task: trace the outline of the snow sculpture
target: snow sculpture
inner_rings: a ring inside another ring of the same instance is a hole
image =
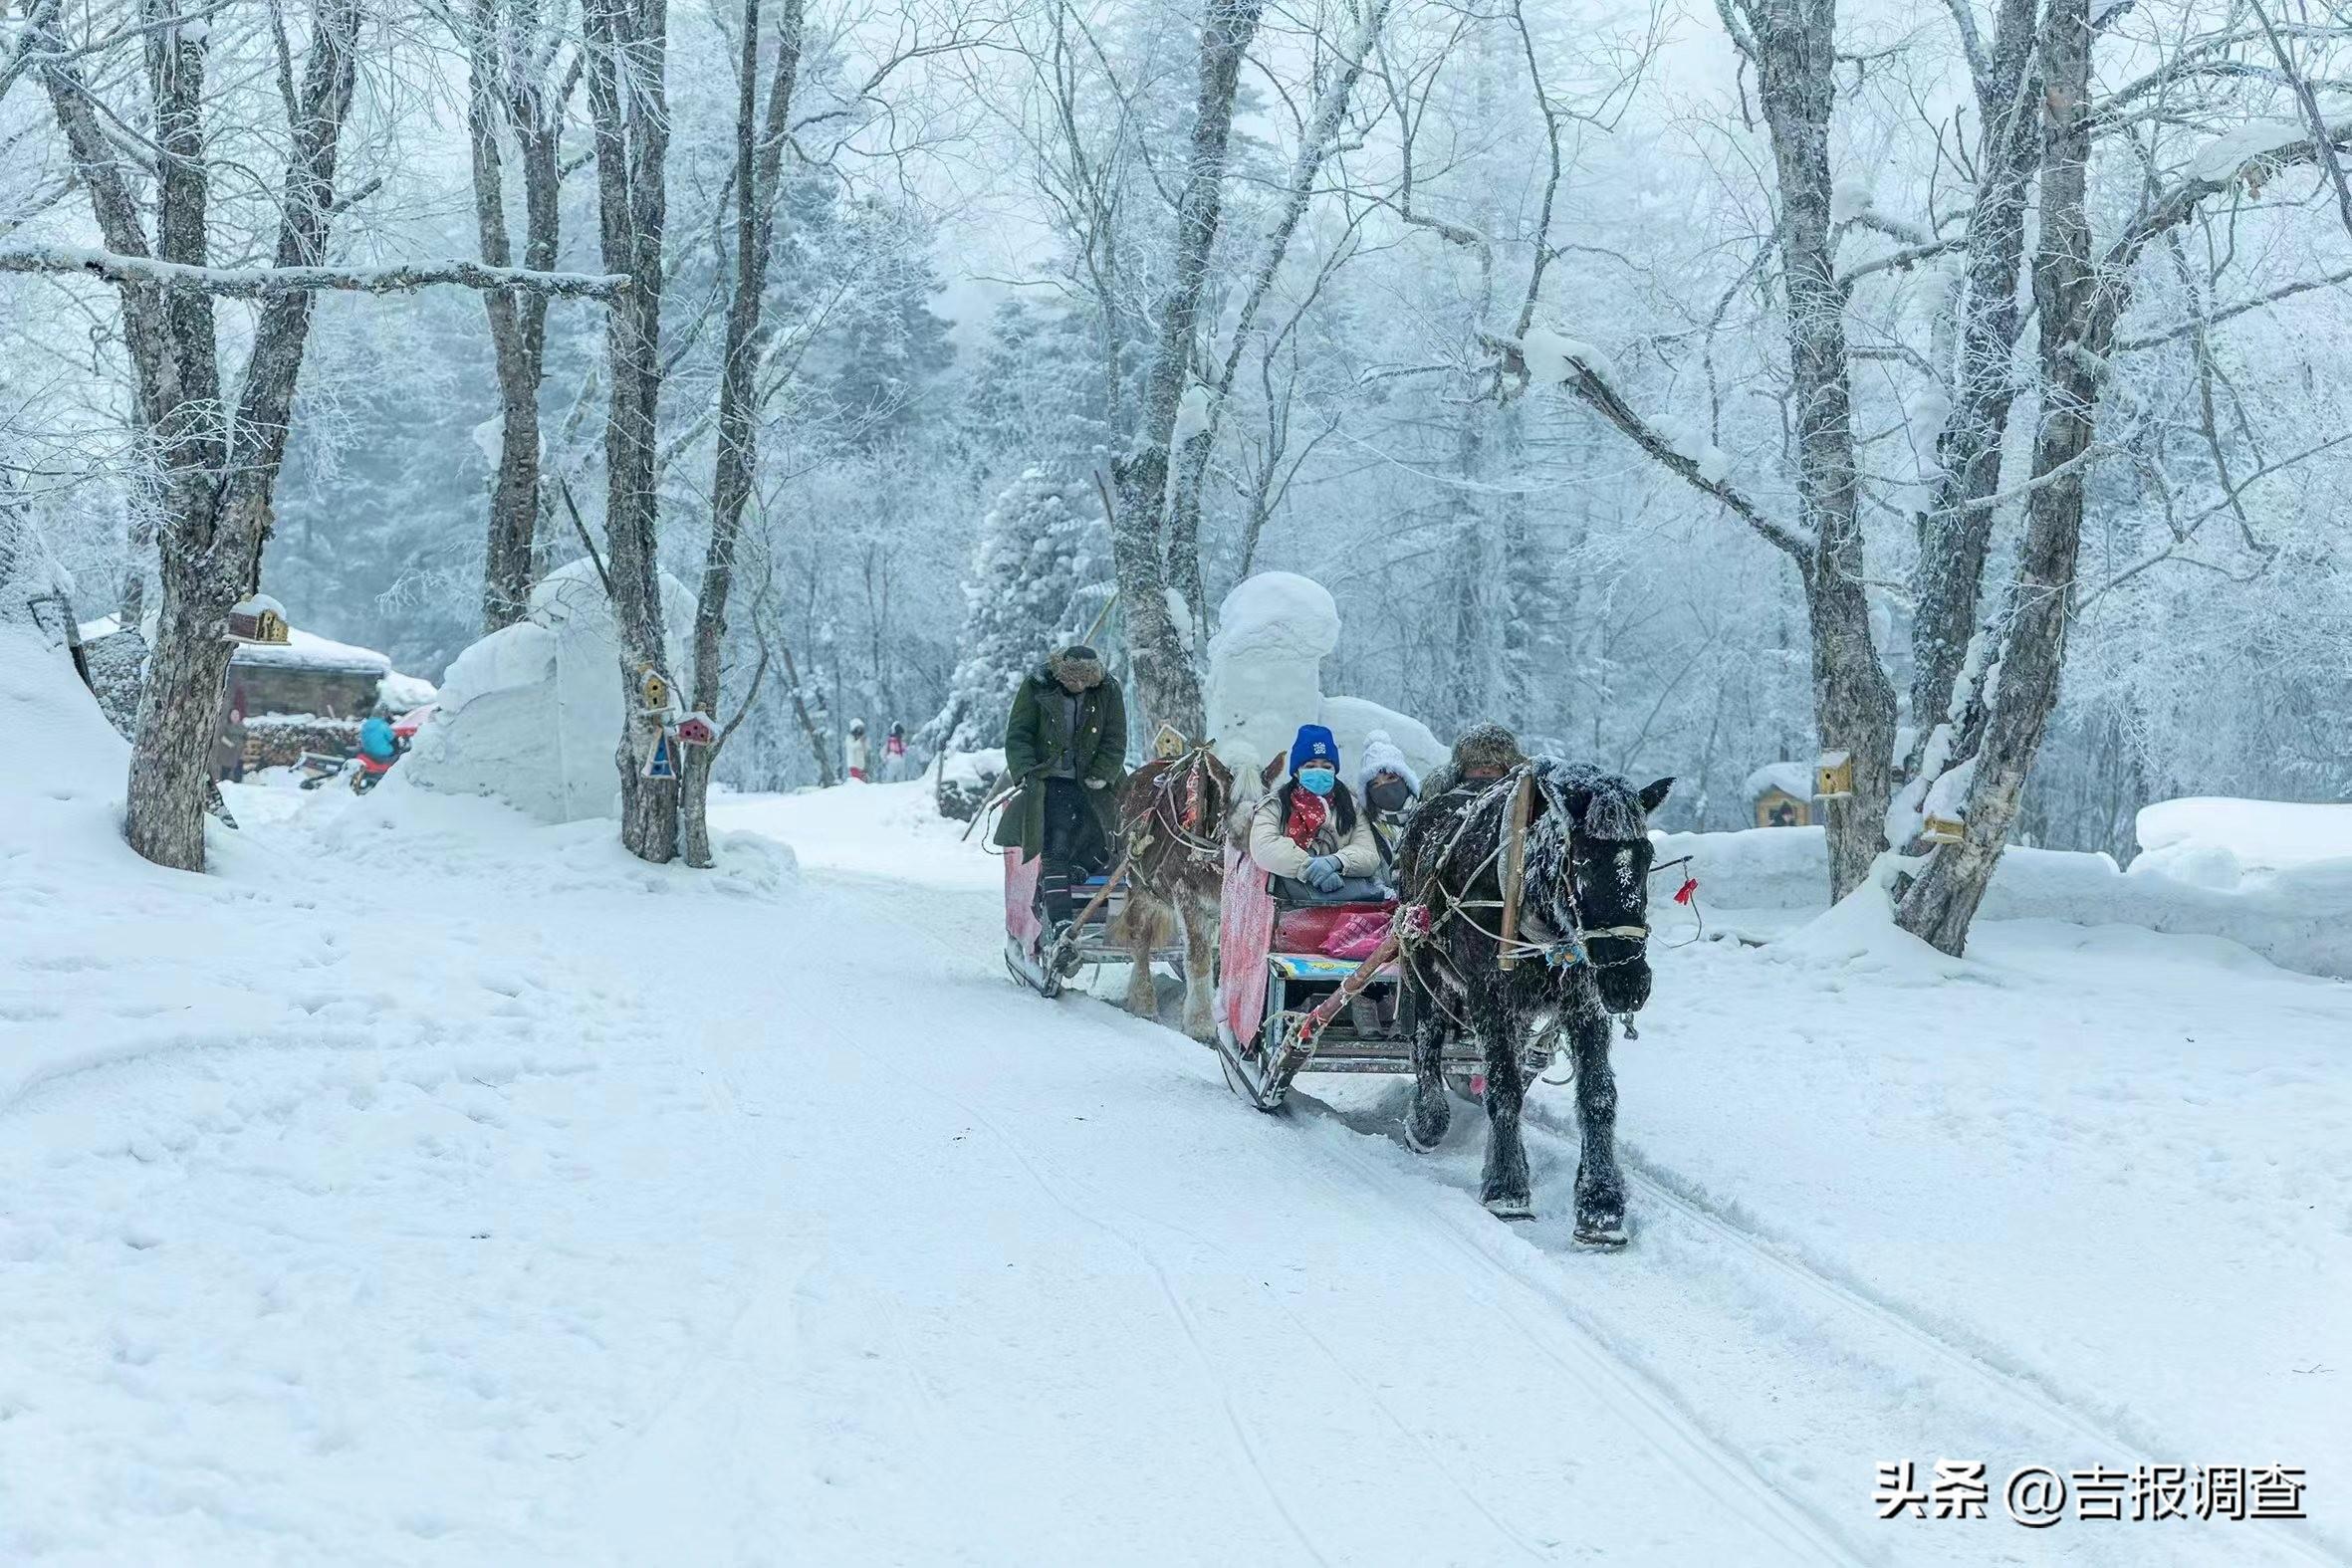
[[[411,754],[392,777],[414,786],[448,792],[492,795],[547,823],[618,816],[618,783],[614,758],[621,731],[620,649],[606,596],[592,562],[583,559],[553,572],[532,590],[525,618],[468,646],[448,668],[438,694],[438,707],[415,736]],[[661,574],[666,673],[681,681],[688,673],[683,634],[692,625],[696,599],[675,576]]]
[[[1363,699],[1322,695],[1319,664],[1337,645],[1340,623],[1335,601],[1322,585],[1295,573],[1276,571],[1257,574],[1241,582],[1225,597],[1208,650],[1208,676],[1204,696],[1207,723],[1220,757],[1248,783],[1271,758],[1286,753],[1300,724],[1319,723],[1331,729],[1345,759],[1355,758],[1371,732],[1385,730],[1417,772],[1428,775],[1445,762],[1449,749],[1417,720]]]
[[[1238,775],[1256,772],[1273,756],[1287,752],[1299,726],[1321,721],[1320,661],[1337,646],[1340,622],[1334,599],[1320,584],[1295,573],[1278,571],[1256,574],[1233,587],[1220,606],[1217,629],[1210,641],[1204,702],[1206,723],[1219,755]]]

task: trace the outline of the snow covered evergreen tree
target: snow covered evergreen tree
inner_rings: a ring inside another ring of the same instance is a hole
[[[1080,634],[1101,600],[1099,584],[1106,571],[1107,538],[1083,485],[1058,464],[1040,464],[1025,471],[999,496],[984,521],[965,587],[969,615],[947,703],[917,738],[919,749],[969,750],[998,744],[1020,679],[1039,664],[1055,639]]]

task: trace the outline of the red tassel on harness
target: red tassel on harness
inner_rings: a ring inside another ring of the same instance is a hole
[[[1699,885],[1697,878],[1690,878],[1684,882],[1673,897],[1674,903],[1687,905],[1690,903]]]

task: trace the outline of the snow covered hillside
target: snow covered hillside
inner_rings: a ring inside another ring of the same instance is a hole
[[[231,786],[243,833],[214,832],[214,876],[158,872],[119,848],[105,786],[0,775],[0,1560],[77,1562],[789,1563],[2309,1563],[2351,1557],[2352,1182],[2351,986],[2280,972],[2224,943],[2031,922],[1985,925],[1964,964],[1834,916],[1763,948],[1713,941],[1666,954],[1641,1038],[1617,1049],[1634,1243],[1620,1255],[1575,1252],[1565,1217],[1576,1139],[1562,1090],[1535,1094],[1538,1222],[1505,1228],[1478,1208],[1476,1115],[1425,1161],[1397,1142],[1398,1085],[1308,1076],[1293,1115],[1259,1117],[1228,1093],[1209,1051],[1085,996],[1045,1004],[1003,977],[996,861],[926,810],[921,784],[720,799],[720,874],[642,867],[610,843],[610,824],[535,825],[506,807],[389,784],[371,796]],[[1999,1481],[2029,1461],[2068,1468],[2280,1463],[2308,1470],[2310,1521],[2009,1522]],[[1875,1463],[1982,1458],[1995,1478],[1990,1519],[1877,1519]]]

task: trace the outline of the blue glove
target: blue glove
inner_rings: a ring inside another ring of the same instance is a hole
[[[1334,855],[1322,855],[1310,859],[1305,869],[1304,878],[1316,891],[1326,894],[1337,892],[1344,882],[1339,859]]]

